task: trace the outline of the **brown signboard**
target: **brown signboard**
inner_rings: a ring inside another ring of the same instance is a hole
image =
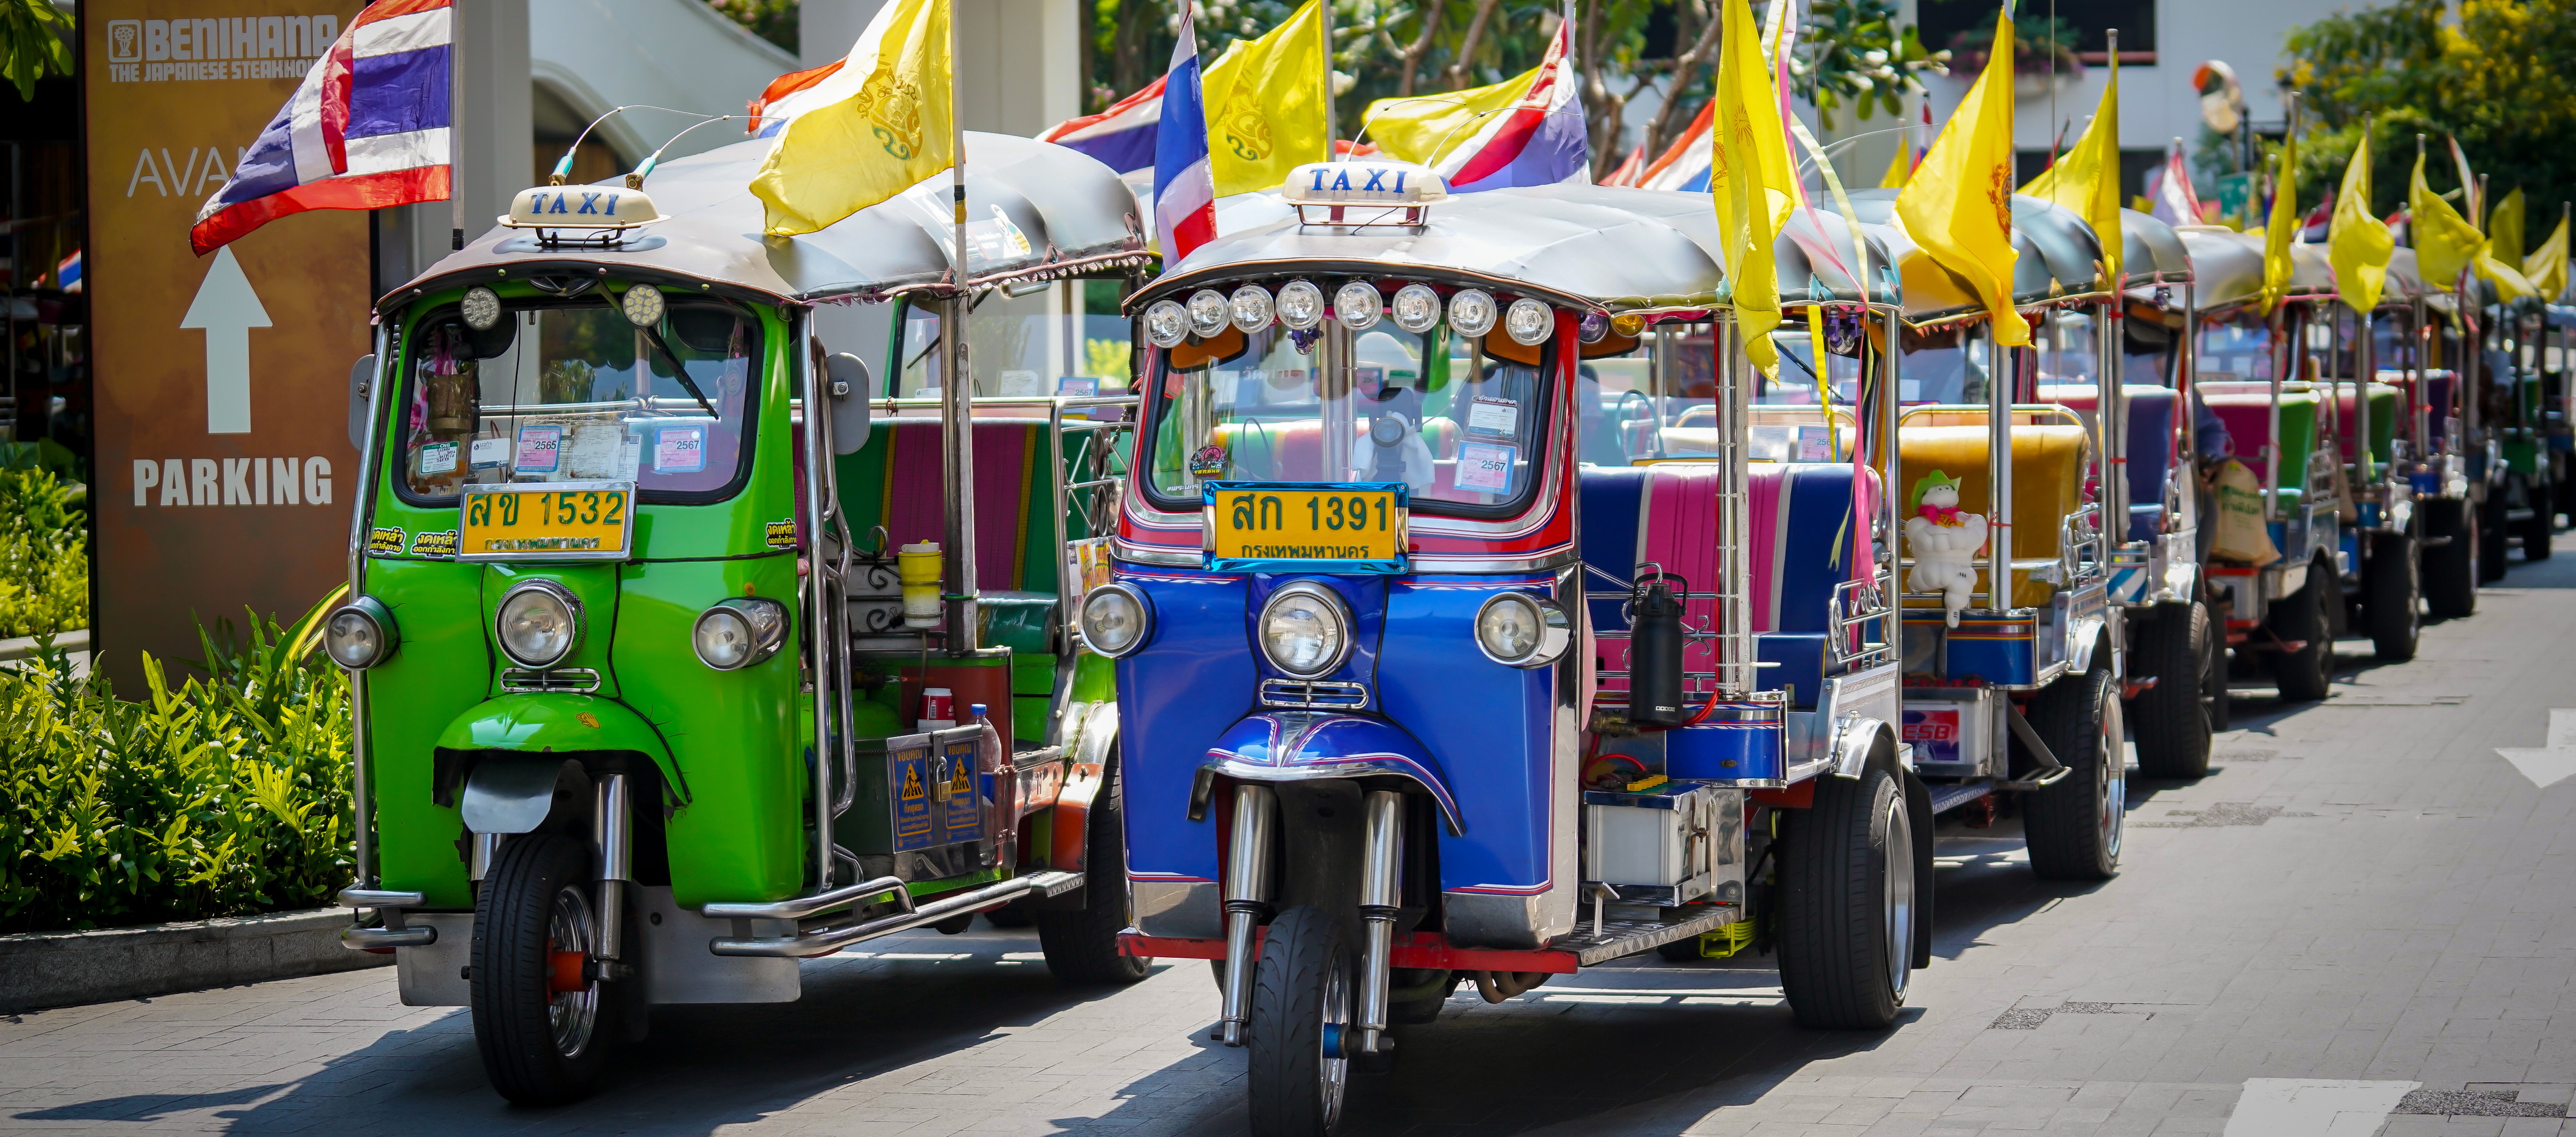
[[[358,211],[316,211],[284,217],[203,258],[190,250],[191,222],[362,3],[327,0],[89,0],[83,5],[90,246],[87,257],[96,400],[95,466],[90,497],[96,530],[98,663],[130,698],[140,689],[140,651],[165,661],[198,660],[197,622],[243,624],[245,608],[287,624],[345,578],[345,552],[358,465],[346,433],[348,371],[370,346],[368,216]]]

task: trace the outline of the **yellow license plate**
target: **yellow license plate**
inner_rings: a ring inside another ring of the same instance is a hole
[[[1325,485],[1306,487],[1204,483],[1210,567],[1219,570],[1252,570],[1277,567],[1320,567],[1348,571],[1402,572],[1406,545],[1406,499],[1394,487]]]
[[[629,482],[563,482],[521,485],[467,486],[462,497],[457,553],[462,561],[530,560],[624,560],[629,557],[633,522],[633,484]]]

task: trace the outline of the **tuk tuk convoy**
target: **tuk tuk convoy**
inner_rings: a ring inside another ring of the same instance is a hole
[[[1801,1024],[1887,1029],[1931,955],[1934,826],[2019,818],[2037,876],[2099,881],[2119,870],[2128,736],[2145,777],[2203,775],[2234,672],[2267,671],[2287,700],[2325,697],[2336,636],[2365,633],[2382,659],[2412,656],[2419,613],[2465,615],[2513,542],[2540,559],[2567,488],[2560,378],[2540,366],[2549,326],[2422,282],[2400,249],[2376,311],[2340,309],[2323,255],[2301,245],[2289,303],[2260,319],[2261,245],[2239,233],[2124,215],[2117,281],[2080,216],[2032,196],[2011,201],[2025,347],[1999,347],[1986,306],[1910,241],[1885,190],[1795,214],[1775,253],[1784,313],[1776,375],[1751,366],[1706,194],[1570,185],[1450,195],[1429,169],[1361,158],[1281,187],[1277,214],[1160,265],[1120,178],[1084,155],[1028,139],[973,134],[965,263],[950,253],[948,193],[936,180],[804,238],[763,238],[748,184],[764,143],[721,148],[617,185],[532,187],[491,230],[378,302],[376,351],[352,372],[351,429],[366,459],[350,540],[350,600],[327,619],[326,649],[353,675],[360,824],[351,947],[394,954],[404,1004],[467,1006],[493,1087],[518,1103],[585,1095],[659,1004],[794,1001],[800,961],[920,927],[1032,923],[1059,980],[1134,983],[1152,959],[1208,959],[1220,993],[1211,1037],[1246,1051],[1256,1132],[1333,1132],[1349,1085],[1469,986],[1489,1002],[1637,953],[1773,966]]]

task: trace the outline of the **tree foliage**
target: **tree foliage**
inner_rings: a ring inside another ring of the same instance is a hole
[[[35,82],[47,74],[69,75],[73,66],[66,38],[74,28],[72,19],[49,0],[0,0],[0,75],[14,86],[21,102],[33,102]]]
[[[2373,205],[2384,213],[2402,204],[2421,132],[2435,149],[2426,177],[2437,192],[2458,186],[2443,138],[2456,136],[2475,171],[2489,176],[2491,200],[2521,187],[2531,203],[2531,237],[2546,236],[2576,177],[2576,154],[2565,143],[2576,123],[2576,90],[2564,77],[2576,73],[2576,0],[2396,0],[2380,6],[2319,20],[2291,32],[2282,80],[2303,93],[2310,125],[2303,137],[2302,200],[2332,192],[2368,118],[2374,144]]]

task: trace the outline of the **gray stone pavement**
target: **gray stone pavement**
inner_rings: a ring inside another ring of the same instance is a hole
[[[1906,1023],[1884,1036],[1798,1031],[1768,971],[1652,962],[1589,971],[1496,1007],[1464,994],[1439,1023],[1407,1032],[1399,1071],[1358,1081],[1349,1104],[1358,1134],[2221,1134],[2238,1137],[2560,1134],[2576,1087],[2576,779],[2539,791],[2494,749],[2541,747],[2552,708],[2576,705],[2576,558],[2515,568],[2472,619],[2428,627],[2421,661],[2373,667],[2354,640],[2333,701],[2285,709],[2245,684],[2215,772],[2196,784],[2132,782],[2129,844],[2120,878],[2094,887],[2036,883],[2009,828],[1942,831],[1936,966],[1918,975]],[[666,1009],[611,1089],[588,1104],[552,1110],[511,1110],[485,1089],[464,1011],[400,1007],[386,972],[354,973],[0,1018],[0,1133],[53,1131],[715,1134],[1230,1134],[1242,1132],[1241,1055],[1205,1041],[1215,994],[1204,965],[1172,964],[1131,989],[1078,991],[1052,983],[1028,934],[980,929],[958,937],[910,935],[807,966],[805,1000],[788,1006]]]

